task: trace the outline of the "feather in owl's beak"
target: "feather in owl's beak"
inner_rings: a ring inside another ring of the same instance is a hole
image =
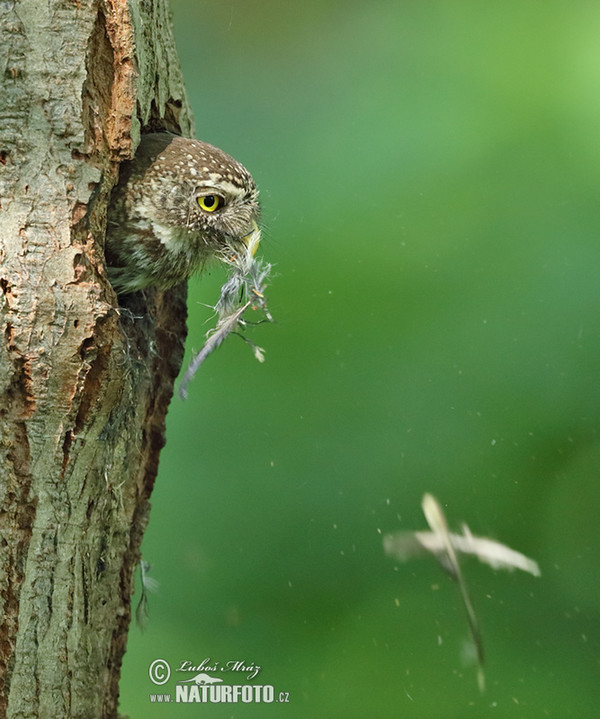
[[[264,362],[264,351],[248,339],[241,331],[251,324],[257,324],[274,321],[267,308],[267,302],[264,292],[271,270],[271,265],[255,258],[261,237],[261,232],[257,223],[253,219],[250,231],[236,241],[246,246],[246,253],[229,243],[219,256],[220,260],[230,267],[230,273],[222,287],[219,299],[214,307],[218,317],[216,327],[207,333],[207,339],[203,347],[191,360],[181,382],[179,393],[182,398],[187,397],[187,388],[201,364],[225,339],[231,333],[239,334],[252,348],[255,356],[260,362]],[[251,323],[244,320],[244,314],[249,308],[262,311],[262,319]]]

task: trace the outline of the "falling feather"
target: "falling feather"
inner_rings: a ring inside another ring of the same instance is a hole
[[[483,644],[478,621],[470,597],[458,557],[459,554],[472,554],[495,569],[519,569],[540,577],[539,566],[535,561],[516,551],[492,539],[474,536],[466,525],[462,525],[463,535],[450,533],[442,507],[433,495],[426,493],[423,498],[422,504],[423,511],[431,531],[401,532],[386,535],[382,538],[385,553],[400,561],[406,561],[412,558],[429,554],[434,556],[457,584],[466,613],[470,632],[476,652],[478,667],[478,684],[481,692],[485,687],[484,660]]]

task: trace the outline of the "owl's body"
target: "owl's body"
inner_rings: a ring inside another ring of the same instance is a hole
[[[106,250],[109,278],[118,293],[128,293],[152,286],[165,289],[180,283],[202,268],[209,259],[225,255],[247,246],[251,237],[253,246],[257,246],[260,235],[257,223],[259,215],[258,192],[250,174],[241,164],[219,149],[201,141],[184,138],[167,133],[144,134],[134,159],[122,165],[120,179],[113,193],[108,215]]]

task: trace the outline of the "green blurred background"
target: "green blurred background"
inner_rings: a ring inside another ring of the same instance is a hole
[[[172,0],[175,32],[199,137],[223,148],[248,166],[262,191],[265,231],[262,252],[277,268],[267,295],[276,323],[252,329],[251,338],[266,349],[266,363],[258,364],[245,344],[233,337],[201,367],[186,403],[174,399],[143,552],[161,589],[150,597],[150,621],[145,633],[132,626],[123,674],[121,711],[135,717],[304,718],[599,717],[600,713],[599,567],[600,349],[598,272],[600,264],[600,6],[597,2],[335,1]],[[398,565],[382,553],[381,533],[426,527],[419,504],[425,490],[441,499],[452,527],[466,520],[474,533],[494,537],[540,561],[542,578],[493,571],[473,560],[463,565],[481,625],[486,652],[487,691],[479,695],[475,668],[463,659],[468,628],[457,590],[432,559]],[[174,689],[175,676],[163,689],[150,683],[147,666],[158,656],[172,663],[241,660],[263,667],[256,681],[290,693],[287,705],[153,705],[148,695]],[[200,348],[224,273],[218,269],[190,283],[189,351]]]

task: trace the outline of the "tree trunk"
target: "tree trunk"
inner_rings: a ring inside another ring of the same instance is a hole
[[[164,0],[37,0],[1,0],[0,5],[0,707],[0,717],[40,719],[116,717],[118,682],[129,622],[134,567],[138,561],[160,449],[164,443],[164,420],[182,358],[185,333],[185,288],[134,295],[121,308],[106,276],[102,251],[108,201],[118,173],[118,162],[133,156],[141,131],[167,129],[190,136],[193,131]]]

